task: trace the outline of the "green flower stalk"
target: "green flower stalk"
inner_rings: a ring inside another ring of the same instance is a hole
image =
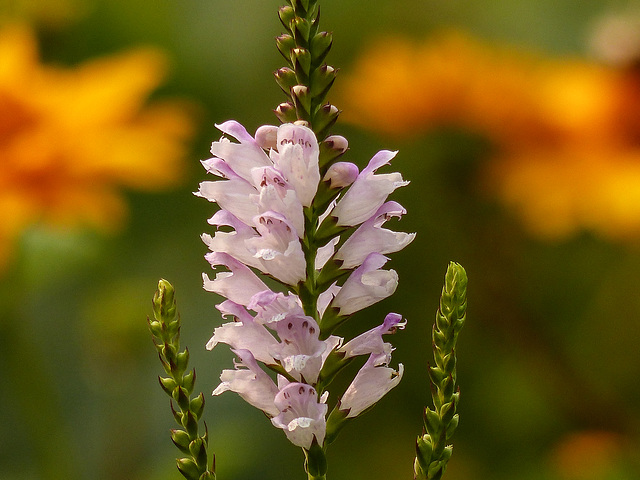
[[[208,435],[205,422],[205,435],[199,436],[198,424],[204,409],[204,397],[202,393],[192,398],[196,376],[194,368],[187,373],[189,355],[188,350],[180,351],[180,318],[177,313],[173,286],[165,280],[160,280],[153,301],[154,320],[147,319],[149,328],[161,362],[167,376],[158,378],[162,389],[171,397],[170,404],[173,415],[180,428],[171,430],[171,440],[186,457],[177,459],[177,468],[187,480],[215,480],[215,464],[209,470],[207,457]]]
[[[426,407],[424,419],[425,432],[417,440],[414,466],[415,480],[438,480],[442,478],[453,449],[452,445],[447,445],[458,425],[459,417],[456,411],[460,396],[456,375],[456,344],[458,335],[464,324],[466,317],[466,299],[467,277],[464,268],[457,263],[451,262],[445,276],[445,281],[432,334],[435,365],[428,368],[434,409]]]

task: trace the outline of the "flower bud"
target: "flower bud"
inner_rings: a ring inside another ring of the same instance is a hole
[[[295,73],[291,68],[287,67],[283,67],[274,72],[274,75],[276,82],[284,92],[288,94],[293,86],[299,83],[298,82]]]
[[[276,37],[276,44],[279,51],[287,61],[291,63],[291,51],[296,47],[296,43],[294,39],[290,34],[284,34]]]
[[[330,129],[337,120],[340,112],[336,106],[330,104],[326,104],[319,109],[316,113],[314,121],[314,126],[320,137],[326,132]]]
[[[354,164],[349,162],[337,162],[330,166],[323,179],[326,182],[330,182],[330,188],[343,188],[353,183],[357,177],[359,173],[358,167]]]
[[[291,123],[297,120],[296,110],[293,104],[289,102],[286,102],[281,104],[276,108],[274,112],[278,119],[283,123]]]
[[[278,15],[283,26],[290,32],[292,31],[292,22],[295,20],[296,16],[294,9],[290,6],[282,6],[278,11]]]
[[[296,17],[292,23],[292,33],[294,37],[299,45],[304,45],[308,44],[310,34],[311,24],[306,18]]]
[[[255,141],[261,148],[266,149],[275,149],[277,142],[277,136],[278,126],[264,125],[258,128],[255,134]]]
[[[336,77],[336,71],[332,66],[324,65],[314,71],[312,75],[311,82],[312,94],[315,100],[316,104],[321,104],[334,82]]]
[[[326,57],[329,52],[331,48],[333,39],[331,33],[325,32],[320,32],[311,38],[310,43],[310,50],[312,54],[312,60],[314,65],[321,64]]]
[[[308,87],[303,85],[296,85],[291,89],[292,98],[298,114],[298,118],[308,118],[311,110],[311,96]]]
[[[294,66],[294,68],[297,72],[301,69],[307,77],[309,75],[311,67],[311,55],[307,49],[296,47],[291,50],[291,62]]]

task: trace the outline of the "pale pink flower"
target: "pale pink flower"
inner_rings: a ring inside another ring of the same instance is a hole
[[[383,324],[368,331],[354,338],[342,346],[337,351],[345,354],[345,358],[361,355],[379,354],[389,354],[393,349],[391,344],[383,341],[382,335],[391,334],[395,333],[399,329],[404,329],[406,325],[406,319],[403,323],[401,315],[394,313],[389,313],[385,318]]]
[[[221,382],[213,392],[213,395],[218,395],[229,390],[235,392],[250,404],[262,410],[270,416],[279,415],[280,409],[274,404],[274,400],[279,390],[273,381],[259,366],[249,350],[234,350],[240,361],[234,361],[235,370],[224,370],[220,376]]]
[[[302,304],[298,296],[290,293],[286,295],[280,292],[277,293],[270,290],[265,290],[254,295],[248,305],[248,308],[256,312],[256,320],[264,324],[275,323],[282,320],[287,314],[304,315]]]
[[[285,216],[271,212],[267,212],[254,219],[259,235],[245,240],[245,246],[259,262],[259,269],[266,273],[287,284],[294,285],[305,279],[306,263],[303,251],[296,232]]]
[[[415,233],[396,232],[382,228],[383,224],[393,217],[400,218],[407,211],[396,202],[391,201],[383,204],[372,217],[363,223],[343,244],[335,255],[335,260],[342,260],[342,268],[347,269],[354,268],[361,264],[370,253],[374,252],[385,254],[400,251],[415,239]]]
[[[229,271],[217,272],[215,277],[212,281],[207,274],[203,274],[203,286],[205,290],[219,294],[236,303],[247,306],[253,295],[269,288],[246,265],[224,252],[210,252],[204,256],[214,269],[220,265],[226,267]]]
[[[274,356],[291,376],[298,380],[311,384],[315,384],[323,364],[329,353],[343,340],[339,337],[332,336],[325,340],[319,340],[320,329],[316,321],[308,316],[296,314],[288,314],[280,321],[267,325],[276,331],[280,340],[280,344],[272,350]]]
[[[388,195],[398,188],[406,185],[410,182],[403,180],[401,174],[397,172],[386,174],[375,175],[375,171],[382,166],[388,164],[397,152],[384,150],[379,152],[372,158],[367,166],[358,176],[347,192],[338,202],[331,215],[336,218],[338,226],[355,226],[369,219],[385,201]]]
[[[393,294],[398,284],[398,274],[393,270],[382,270],[381,268],[387,262],[388,258],[378,253],[370,253],[359,268],[353,271],[331,303],[332,307],[339,308],[339,315],[348,315],[367,307]]]
[[[234,350],[246,350],[250,351],[255,359],[269,365],[274,365],[277,363],[271,353],[278,348],[278,342],[268,330],[263,325],[256,322],[255,320],[244,307],[229,300],[227,300],[216,306],[221,312],[224,319],[231,314],[234,318],[234,321],[226,323],[214,329],[213,335],[206,345],[207,350],[211,350],[219,343],[224,343],[230,346]]]
[[[358,168],[355,164],[348,162],[336,162],[330,166],[322,180],[326,182],[328,181],[330,188],[343,188],[352,184],[358,176],[359,172]]]
[[[286,380],[279,382],[280,390],[275,397],[274,403],[280,413],[271,419],[273,425],[284,430],[285,434],[292,443],[308,450],[315,439],[319,446],[323,444],[326,431],[326,421],[325,416],[328,409],[325,396],[319,400],[316,390],[312,386],[302,383],[293,383],[285,384]]]
[[[278,169],[283,173],[289,184],[293,186],[303,206],[309,207],[316,193],[320,177],[318,164],[319,160],[319,149],[317,140],[312,130],[305,126],[293,124],[284,124],[277,129],[277,150],[271,150],[271,158]]]
[[[370,355],[369,359],[359,371],[351,384],[345,392],[340,401],[339,409],[343,411],[348,411],[347,417],[352,418],[358,415],[381,399],[384,395],[398,384],[402,377],[404,370],[403,364],[399,364],[398,372],[388,366],[391,358],[390,353],[374,354]]]

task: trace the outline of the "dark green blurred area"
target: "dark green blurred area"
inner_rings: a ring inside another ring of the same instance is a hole
[[[198,160],[207,158],[210,142],[221,136],[213,125],[233,117],[253,132],[260,125],[277,121],[271,112],[284,98],[270,74],[283,64],[272,39],[282,31],[275,12],[282,1],[268,0],[89,0],[80,3],[85,14],[63,28],[39,27],[44,61],[71,64],[138,45],[157,45],[169,52],[172,66],[170,80],[156,96],[180,95],[202,106],[187,182],[179,190],[164,194],[129,194],[131,213],[127,229],[117,236],[106,237],[90,232],[53,232],[37,226],[23,235],[17,264],[0,280],[1,385],[0,390],[0,480],[157,480],[181,478],[174,465],[176,451],[167,432],[173,425],[168,401],[156,382],[161,369],[145,324],[158,278],[167,278],[175,287],[183,324],[182,344],[189,347],[198,375],[197,389],[212,392],[222,368],[230,368],[232,355],[224,345],[209,353],[203,347],[221,318],[214,306],[221,299],[201,289],[201,273],[208,269],[199,235],[212,229],[205,221],[214,213],[213,205],[190,194],[206,176]],[[374,410],[353,422],[329,450],[329,479],[411,479],[415,437],[421,432],[422,408],[430,401],[425,363],[431,358],[429,336],[447,263],[454,259],[466,268],[469,278],[468,320],[459,340],[460,421],[447,480],[631,480],[640,478],[640,244],[616,245],[586,234],[552,245],[529,237],[511,217],[477,192],[475,171],[490,149],[484,140],[460,132],[442,131],[405,142],[373,135],[340,123],[333,130],[348,137],[351,149],[345,158],[362,166],[381,148],[400,150],[393,167],[412,183],[391,196],[409,211],[397,229],[419,233],[408,249],[392,256],[390,264],[401,275],[397,294],[358,315],[339,333],[349,338],[380,323],[387,311],[401,312],[409,321],[407,329],[394,337],[394,364],[405,364],[405,378]],[[323,0],[321,27],[334,32],[334,48],[328,61],[346,73],[366,41],[385,33],[421,37],[436,28],[458,26],[484,38],[554,53],[583,53],[589,26],[600,15],[628,3],[587,0],[509,0],[472,2],[424,0]],[[303,478],[302,455],[261,413],[230,392],[208,400],[205,414],[221,480],[266,480]],[[577,437],[596,439],[581,450],[570,440]]]

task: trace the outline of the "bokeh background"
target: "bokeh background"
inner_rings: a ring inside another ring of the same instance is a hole
[[[394,336],[394,361],[406,364],[405,378],[377,407],[348,426],[329,451],[329,473],[332,480],[412,478],[415,436],[421,432],[422,407],[430,401],[425,364],[430,357],[430,329],[448,261],[462,262],[470,277],[468,321],[459,341],[460,422],[448,480],[634,480],[640,475],[640,3],[594,0],[437,1],[433,0],[322,0],[322,27],[335,33],[330,63],[341,70],[330,100],[345,112],[333,132],[348,136],[351,148],[346,158],[362,166],[381,148],[401,150],[393,165],[412,183],[392,195],[410,212],[396,228],[419,233],[416,240],[390,262],[401,278],[397,294],[354,317],[341,333],[348,337],[377,325],[388,311],[400,312],[410,320],[406,330]],[[235,118],[251,130],[276,120],[271,111],[284,99],[270,73],[283,64],[272,39],[282,31],[276,15],[278,0],[0,0],[0,480],[178,480],[168,429],[173,427],[167,398],[156,383],[160,368],[144,321],[159,277],[174,283],[183,322],[183,339],[198,373],[197,388],[208,394],[233,357],[224,345],[209,353],[203,347],[221,318],[214,305],[219,299],[201,289],[201,273],[208,269],[200,236],[214,207],[191,193],[206,176],[198,160],[207,158],[210,142],[220,137],[213,123]],[[265,417],[232,393],[209,399],[205,414],[221,480],[303,478],[302,455]]]

